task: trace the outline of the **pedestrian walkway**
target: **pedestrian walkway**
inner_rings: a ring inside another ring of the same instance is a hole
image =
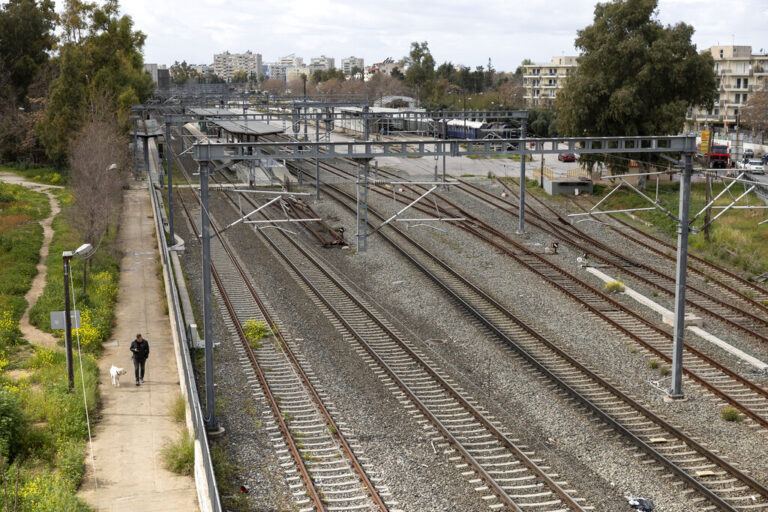
[[[45,288],[47,273],[46,261],[54,232],[52,227],[53,220],[60,211],[59,202],[49,189],[60,189],[64,187],[49,185],[45,185],[27,181],[15,174],[3,172],[0,175],[0,181],[7,183],[22,185],[34,191],[43,193],[48,196],[51,210],[50,216],[40,222],[43,228],[44,239],[40,251],[40,258],[36,267],[37,272],[25,296],[28,306],[19,322],[19,326],[23,336],[30,343],[48,348],[59,349],[56,338],[49,333],[40,330],[29,322],[29,311],[39,298]]]
[[[125,191],[119,233],[120,246],[123,252],[120,277],[120,289],[115,312],[116,322],[112,342],[107,344],[100,360],[102,409],[101,418],[94,431],[95,472],[91,464],[90,452],[86,458],[87,470],[79,495],[100,512],[160,512],[194,512],[198,509],[194,478],[178,476],[164,469],[160,453],[166,442],[177,437],[180,427],[170,416],[172,403],[180,391],[178,373],[169,320],[165,310],[162,277],[157,274],[158,254],[151,203],[146,185],[142,182]],[[149,341],[151,351],[143,386],[135,387],[129,347],[138,332]],[[128,373],[122,376],[120,388],[111,386],[109,370],[112,364],[125,369]]]

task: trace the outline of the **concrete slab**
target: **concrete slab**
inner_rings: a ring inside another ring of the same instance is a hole
[[[172,343],[169,319],[164,312],[165,297],[162,292],[162,278],[156,274],[157,252],[150,198],[146,187],[141,186],[125,191],[120,233],[120,246],[124,253],[113,341],[105,346],[104,354],[99,363],[101,371],[102,418],[94,431],[95,472],[88,453],[86,461],[88,471],[78,495],[99,511],[111,512],[136,511],[198,511],[197,495],[193,478],[175,475],[163,467],[160,452],[167,441],[176,437],[180,429],[170,416],[170,405],[180,391],[176,361]],[[139,331],[149,341],[151,352],[145,375],[146,383],[136,388],[133,379],[133,368],[129,346]],[[109,369],[112,363],[129,371],[122,379],[121,387],[111,387]]]

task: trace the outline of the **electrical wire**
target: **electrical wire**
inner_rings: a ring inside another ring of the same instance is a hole
[[[93,445],[92,434],[85,385],[84,372],[83,368],[81,348],[79,336],[79,328],[75,329],[77,341],[78,359],[80,364],[81,380],[85,410],[87,428],[88,432],[91,460],[94,473],[94,477],[95,487],[98,488],[98,480]],[[71,269],[69,275],[73,306],[73,310],[77,311],[74,288]],[[87,264],[86,260],[83,264]]]

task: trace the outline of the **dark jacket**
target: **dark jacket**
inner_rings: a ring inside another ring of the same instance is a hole
[[[132,343],[130,349],[133,354],[132,357],[137,360],[142,361],[146,360],[149,356],[150,351],[148,341],[144,338],[140,344],[136,339]]]

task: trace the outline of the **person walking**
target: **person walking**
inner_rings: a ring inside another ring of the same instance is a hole
[[[130,349],[133,354],[132,357],[134,365],[135,371],[136,386],[140,386],[140,383],[144,383],[145,364],[150,352],[147,340],[143,339],[142,334],[137,334],[135,339],[131,344]]]

